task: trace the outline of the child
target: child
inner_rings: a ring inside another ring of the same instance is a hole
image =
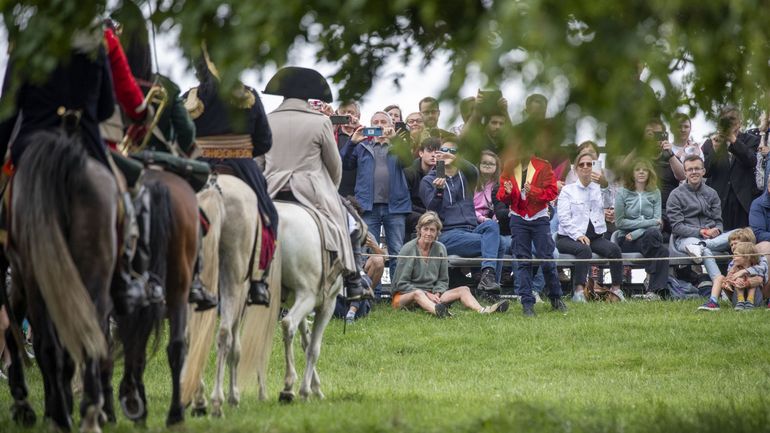
[[[749,310],[754,308],[754,299],[757,287],[766,283],[768,278],[768,268],[766,259],[762,256],[757,255],[756,246],[750,242],[735,242],[731,241],[731,248],[734,255],[733,259],[728,265],[727,276],[719,276],[715,278],[710,298],[699,310],[715,311],[719,310],[718,298],[722,290],[729,292],[735,292],[737,300],[735,310]]]

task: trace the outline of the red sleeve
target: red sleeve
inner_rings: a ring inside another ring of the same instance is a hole
[[[557,197],[557,185],[551,166],[545,165],[541,168],[541,172],[536,185],[530,185],[530,193],[533,197],[546,203],[552,201]]]
[[[511,194],[507,194],[505,191],[504,182],[512,180],[505,176],[501,176],[499,180],[499,187],[496,196],[499,201],[507,205],[511,206]]]
[[[144,119],[145,111],[137,113],[136,109],[143,104],[144,96],[141,90],[133,77],[124,52],[117,37],[111,29],[106,29],[104,34],[107,45],[108,56],[113,80],[113,85],[117,100],[122,109],[127,116],[136,121]]]

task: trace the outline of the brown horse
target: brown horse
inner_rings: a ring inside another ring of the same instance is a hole
[[[200,226],[197,199],[194,191],[185,180],[171,173],[155,170],[146,170],[142,183],[149,191],[151,199],[150,213],[151,217],[150,226],[151,272],[158,276],[165,290],[165,305],[156,304],[141,308],[129,315],[118,317],[118,333],[124,347],[125,362],[124,373],[119,390],[119,400],[124,413],[129,419],[142,424],[147,418],[147,403],[143,381],[143,375],[146,364],[146,350],[148,341],[153,331],[158,335],[163,318],[168,316],[170,327],[167,354],[171,371],[172,387],[171,405],[167,417],[167,426],[183,422],[184,408],[181,402],[180,377],[186,354],[185,334],[187,323],[187,303],[197,253]]]
[[[79,141],[60,133],[40,132],[29,137],[29,145],[20,159],[11,190],[10,238],[7,247],[7,256],[13,270],[14,300],[10,305],[22,307],[26,312],[35,336],[34,343],[37,362],[43,377],[45,396],[45,415],[58,429],[71,429],[73,401],[70,383],[77,364],[83,365],[83,398],[81,404],[81,431],[98,432],[100,416],[102,412],[101,364],[107,357],[106,333],[110,308],[109,288],[117,257],[116,225],[118,194],[114,177],[103,165],[88,157]],[[36,416],[28,401],[18,341],[10,337],[8,346],[13,358],[9,374],[9,383],[14,401],[12,410],[14,421],[26,425],[34,424]]]

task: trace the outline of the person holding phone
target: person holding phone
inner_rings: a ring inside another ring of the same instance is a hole
[[[381,228],[384,228],[388,253],[394,255],[401,250],[404,241],[406,217],[412,210],[410,194],[401,160],[394,154],[391,140],[396,134],[393,122],[389,114],[379,110],[371,117],[371,127],[359,126],[351,137],[351,143],[343,157],[343,169],[357,171],[355,190],[355,196],[364,211],[362,217],[375,237],[379,238]],[[396,259],[389,259],[390,276],[395,275]]]
[[[481,261],[481,278],[477,288],[482,291],[491,292],[500,291],[499,279],[502,267],[502,261],[494,261],[504,256],[505,244],[501,240],[499,226],[495,221],[489,220],[479,224],[476,217],[473,199],[475,186],[478,178],[478,170],[470,162],[457,157],[457,139],[453,137],[445,137],[442,146],[436,154],[437,166],[421,180],[420,194],[426,208],[439,214],[444,228],[438,240],[446,246],[448,254],[464,257],[481,257],[487,260]]]
[[[754,172],[756,168],[756,157],[760,142],[760,137],[741,131],[742,123],[741,115],[738,109],[732,106],[727,106],[721,110],[718,122],[718,131],[704,143],[703,148],[705,163],[705,170],[706,184],[716,191],[721,201],[722,217],[725,231],[748,226],[748,217],[751,203],[760,193],[756,186]]]

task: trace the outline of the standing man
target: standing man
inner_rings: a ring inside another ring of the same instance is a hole
[[[405,238],[409,240],[417,236],[416,228],[419,218],[427,211],[420,196],[420,186],[422,178],[431,170],[435,167],[436,161],[435,155],[441,146],[441,142],[439,138],[432,137],[423,141],[420,146],[418,153],[419,157],[414,160],[412,165],[404,169],[404,172],[409,190],[412,204],[412,212],[407,216]]]
[[[359,126],[360,112],[360,106],[357,101],[350,101],[341,103],[336,112],[337,115],[350,116],[350,124],[336,125],[334,133],[340,155],[344,154],[350,146],[355,146],[350,140],[353,134]],[[347,170],[343,168],[342,175],[338,191],[341,196],[345,197],[354,195],[355,191],[356,177],[356,170]]]
[[[380,111],[375,113],[371,119],[372,128],[380,128],[382,135],[365,137],[363,127],[359,127],[352,137],[352,144],[343,156],[343,169],[357,170],[355,196],[364,211],[362,216],[375,238],[379,238],[380,228],[384,226],[388,253],[394,255],[398,253],[403,245],[406,217],[412,210],[409,191],[401,162],[392,152],[391,138],[396,134],[389,114]],[[390,259],[389,267],[391,275],[395,275],[396,260]]]
[[[451,136],[451,133],[437,127],[440,114],[440,112],[438,101],[432,97],[425,97],[419,102],[418,107],[423,119],[424,125],[420,138],[422,140],[429,137],[437,137],[441,138]]]
[[[756,167],[756,157],[760,141],[759,137],[741,131],[742,122],[740,113],[736,107],[728,106],[721,111],[718,123],[718,132],[705,142],[702,149],[704,154],[706,183],[716,191],[721,200],[722,218],[726,231],[748,226],[748,216],[751,204],[754,198],[759,195],[755,182],[754,171]]]

